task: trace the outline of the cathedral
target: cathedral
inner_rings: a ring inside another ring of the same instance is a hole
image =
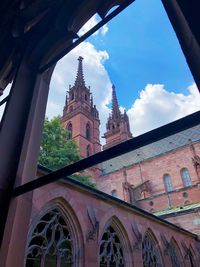
[[[98,190],[63,175],[61,179],[44,185],[31,192],[24,194],[24,203],[19,196],[18,203],[21,212],[17,214],[20,221],[20,229],[14,224],[11,243],[8,238],[9,224],[7,224],[4,241],[8,249],[3,249],[1,253],[1,266],[36,267],[136,267],[198,267],[200,262],[199,219],[199,193],[200,147],[199,136],[200,126],[198,125],[187,130],[160,140],[118,157],[113,158],[89,168],[86,172],[90,174],[91,179],[96,183]],[[79,57],[77,74],[74,85],[70,88],[67,94],[62,119],[63,126],[68,132],[68,139],[75,139],[80,149],[80,153],[83,158],[87,158],[103,149],[107,152],[113,146],[132,138],[127,113],[120,113],[115,88],[112,88],[112,112],[108,119],[104,136],[105,144],[102,149],[99,136],[99,114],[93,100],[90,88],[86,87],[83,74],[83,58]],[[37,176],[44,176],[34,180],[45,179],[45,175],[54,175],[58,172],[52,172],[41,165],[38,170]],[[9,223],[15,210],[11,209],[9,215]],[[17,246],[13,240],[18,240]]]
[[[92,180],[96,183],[98,189],[117,198],[133,204],[147,211],[176,224],[177,225],[195,233],[200,234],[200,145],[200,125],[194,127],[128,153],[104,162],[88,170]],[[132,138],[132,134],[130,130],[129,119],[127,114],[120,111],[116,93],[115,86],[112,86],[112,111],[107,120],[106,126],[106,130],[103,136],[105,139],[105,145],[101,146],[99,136],[100,134],[99,129],[100,123],[98,111],[94,103],[90,87],[86,87],[83,72],[83,58],[79,56],[77,74],[75,80],[74,85],[69,87],[63,111],[62,122],[63,126],[69,133],[69,139],[74,139],[80,150],[80,155],[84,158],[111,147]]]
[[[85,85],[83,73],[83,58],[79,57],[78,70],[74,86],[69,88],[62,118],[63,125],[69,134],[67,138],[76,140],[83,160],[79,161],[53,172],[41,166],[37,169],[38,156],[50,82],[56,62],[98,29],[128,7],[133,1],[97,1],[15,1],[5,0],[0,2],[1,47],[0,62],[0,96],[11,81],[12,83],[11,93],[0,101],[0,106],[6,105],[0,128],[0,145],[2,153],[0,163],[0,267],[154,267],[200,267],[199,207],[200,148],[199,129],[200,111],[132,139],[127,113],[120,113],[115,87],[112,94],[112,113],[108,119],[104,135],[105,145],[101,147],[99,135],[99,114],[91,95],[90,88]],[[199,6],[198,1],[161,0],[167,13],[198,88],[200,88],[200,73]],[[98,189],[87,186],[69,177],[74,173],[79,172],[87,168]],[[80,38],[77,33],[93,15],[98,15],[101,21]],[[124,39],[119,36],[120,41],[123,45]],[[122,29],[128,29],[125,23]]]

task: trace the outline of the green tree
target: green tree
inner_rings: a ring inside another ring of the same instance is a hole
[[[41,145],[40,149],[39,164],[40,164],[54,171],[67,165],[75,162],[81,159],[78,147],[74,140],[67,140],[67,135],[68,135],[67,131],[63,128],[59,117],[55,117],[51,120],[45,119]],[[97,186],[91,182],[89,175],[78,175],[74,175],[70,177],[84,183],[85,184],[94,187]]]

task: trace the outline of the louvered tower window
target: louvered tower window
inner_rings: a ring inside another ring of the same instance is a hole
[[[68,140],[72,139],[72,129],[73,131],[72,123],[70,122],[67,127],[67,135],[68,133],[67,138]]]
[[[90,140],[91,136],[91,128],[89,123],[87,123],[86,128],[86,139]]]
[[[86,149],[86,153],[87,157],[91,156],[91,148],[89,144]]]

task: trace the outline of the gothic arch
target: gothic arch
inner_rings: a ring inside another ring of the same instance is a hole
[[[102,232],[100,236],[99,243],[99,256],[98,254],[99,262],[99,266],[102,267],[106,266],[113,267],[111,266],[131,267],[133,266],[133,262],[131,256],[131,247],[130,242],[128,238],[128,235],[124,227],[120,221],[116,216],[112,216],[106,223]],[[106,253],[107,253],[112,256],[112,253],[117,253],[115,254],[116,258],[116,262],[118,259],[122,265],[112,265],[110,262],[110,265],[104,265],[104,261],[106,257]],[[109,244],[112,243],[114,248],[113,251],[110,249]],[[116,248],[119,248],[115,250],[115,242],[117,243]]]
[[[191,245],[189,246],[188,255],[188,259],[191,267],[197,267],[197,258],[193,249]]]
[[[150,228],[148,228],[144,235],[142,243],[142,250],[143,266],[146,267],[152,266],[157,267],[162,267],[164,266],[161,252],[158,241],[154,234]]]
[[[181,251],[177,242],[173,236],[170,241],[170,249],[169,254],[171,262],[171,266],[174,267],[181,267],[185,266],[183,259],[183,257]]]
[[[60,198],[59,199],[53,200],[46,205],[35,217],[32,221],[30,225],[27,241],[26,250],[26,256],[24,266],[28,267],[33,265],[27,264],[27,258],[34,244],[34,240],[35,236],[41,238],[45,238],[46,233],[43,233],[44,237],[38,233],[38,229],[40,230],[41,225],[45,225],[44,229],[45,228],[48,230],[49,227],[55,223],[56,226],[59,225],[58,230],[59,228],[59,233],[55,233],[61,237],[64,232],[65,237],[62,242],[60,240],[63,240],[60,237],[58,242],[57,240],[55,243],[59,244],[59,248],[63,248],[61,244],[67,244],[63,251],[67,250],[67,249],[71,251],[71,262],[73,263],[65,266],[82,267],[84,266],[83,259],[84,258],[83,251],[83,237],[80,225],[74,211],[72,209],[69,205],[64,199]],[[41,265],[35,265],[39,267]],[[52,233],[51,237],[54,235]],[[45,246],[44,250],[47,248]],[[56,227],[53,227],[54,230]],[[70,255],[69,251],[68,256]],[[59,226],[62,225],[62,227]]]

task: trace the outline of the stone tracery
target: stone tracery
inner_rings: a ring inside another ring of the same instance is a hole
[[[181,267],[183,264],[182,256],[181,255],[180,250],[175,240],[174,239],[173,237],[170,242],[169,253],[171,261],[172,267]]]
[[[44,267],[57,266],[59,267],[64,266],[68,267],[72,266],[73,260],[73,252],[71,235],[67,225],[61,214],[58,209],[55,208],[49,212],[44,215],[37,224],[34,229],[32,233],[30,242],[29,242],[26,260],[26,267]]]
[[[150,231],[147,231],[143,239],[142,246],[143,265],[145,267],[161,267],[163,266],[159,249],[157,242],[153,236]]]
[[[125,265],[124,257],[123,252],[122,246],[119,238],[116,232],[112,226],[109,226],[105,231],[102,237],[100,244],[100,256],[99,254],[100,260],[100,267],[124,267]]]

